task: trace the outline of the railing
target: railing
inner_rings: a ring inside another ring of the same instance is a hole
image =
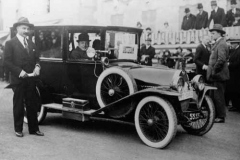
[[[209,35],[210,37],[210,33],[208,29],[203,29],[201,30],[190,30],[186,31],[170,32],[162,32],[152,33],[149,35],[148,35],[145,33],[142,34],[141,39],[141,44],[144,43],[146,38],[149,37],[152,39],[152,46],[153,44],[155,48],[160,49],[168,49],[175,48],[180,45],[184,48],[185,47],[195,48],[201,41],[202,39],[205,35]],[[236,37],[240,38],[240,26],[236,27],[225,27],[224,29],[226,32],[226,38],[232,37]]]

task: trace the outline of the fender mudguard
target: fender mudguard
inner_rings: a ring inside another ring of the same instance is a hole
[[[101,113],[102,111],[106,111],[108,112],[110,110],[118,111],[119,109],[119,114],[122,114],[122,112],[127,111],[129,110],[130,105],[121,105],[121,107],[116,107],[120,105],[118,104],[131,103],[131,102],[133,99],[137,99],[143,97],[149,96],[150,95],[167,96],[176,97],[180,95],[178,92],[170,89],[160,88],[148,88],[134,93],[116,101],[105,106],[106,107],[101,108],[91,114],[94,115]]]
[[[206,85],[204,89],[203,94],[202,93],[201,97],[198,97],[198,106],[199,108],[202,104],[204,98],[207,92],[207,91],[212,90],[217,90],[217,88],[215,87]]]

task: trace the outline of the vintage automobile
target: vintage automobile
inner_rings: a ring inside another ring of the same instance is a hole
[[[142,30],[137,28],[110,26],[68,26],[54,25],[52,26],[36,26],[32,35],[28,38],[32,38],[39,49],[40,53],[41,74],[38,81],[36,91],[38,95],[38,120],[40,124],[46,117],[47,112],[54,112],[61,113],[63,117],[84,122],[94,120],[110,120],[134,124],[137,132],[140,138],[146,145],[156,148],[164,148],[171,142],[177,131],[177,125],[181,125],[189,134],[198,135],[204,135],[212,128],[215,115],[215,111],[212,99],[208,96],[208,92],[216,88],[204,84],[204,78],[200,75],[196,75],[193,79],[189,80],[185,70],[170,69],[164,66],[152,67],[139,64],[138,54],[140,49],[140,38]],[[76,41],[80,33],[86,33],[90,36],[89,47],[87,51],[89,59],[71,59],[71,54],[77,45]],[[24,122],[28,123],[26,117]]]

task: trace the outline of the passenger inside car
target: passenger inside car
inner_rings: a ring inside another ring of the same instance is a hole
[[[78,60],[81,59],[92,59],[88,57],[86,51],[89,45],[90,40],[89,39],[89,35],[87,33],[83,33],[79,35],[78,38],[77,43],[78,41],[78,45],[75,50],[74,49],[70,55],[70,59]]]

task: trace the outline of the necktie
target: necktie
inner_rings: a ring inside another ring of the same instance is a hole
[[[24,39],[24,44],[25,48],[29,54],[29,48],[25,37]]]

